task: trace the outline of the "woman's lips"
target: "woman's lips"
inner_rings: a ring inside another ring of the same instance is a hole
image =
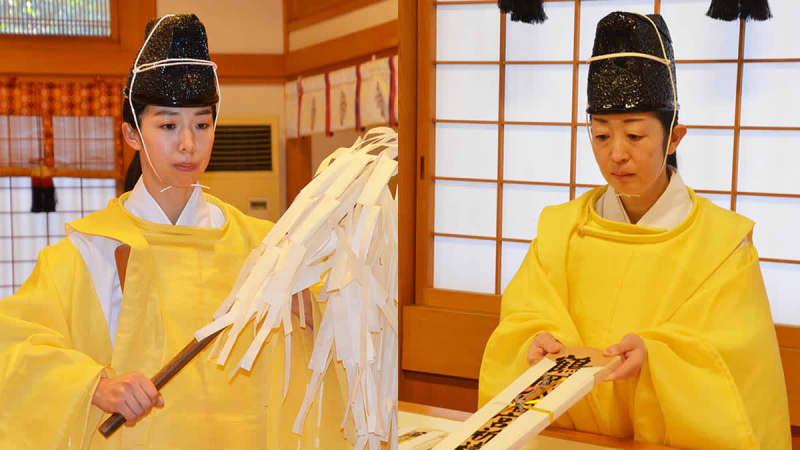
[[[620,180],[628,180],[633,178],[634,174],[630,173],[611,173],[613,174],[611,175]]]
[[[180,163],[178,164],[174,164],[173,167],[180,171],[192,172],[196,170],[197,166],[196,164],[188,163]]]

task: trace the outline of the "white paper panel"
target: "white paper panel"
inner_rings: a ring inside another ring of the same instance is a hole
[[[754,233],[754,243],[761,257],[781,259],[800,259],[800,240],[797,236],[797,225],[800,221],[800,199],[775,197],[737,196],[737,212],[748,217],[756,222]]]
[[[440,119],[498,120],[499,92],[499,70],[497,65],[439,65],[436,69],[436,117]]]
[[[749,192],[790,193],[800,194],[800,131],[764,131],[742,130],[740,136],[739,164],[738,175],[738,191]]]
[[[81,211],[81,188],[60,189],[56,188],[57,192],[57,198],[56,211]],[[30,197],[27,203],[30,204]],[[16,205],[16,198],[15,203]]]
[[[0,238],[0,260],[7,261],[11,261],[12,246],[12,242],[10,238]]]
[[[37,259],[39,251],[47,245],[47,238],[39,238],[23,237],[19,238],[15,237],[13,241],[14,253],[14,260],[27,260],[34,261]]]
[[[593,189],[594,188],[576,187],[575,192],[575,198],[579,198],[581,196],[585,193]]]
[[[31,274],[35,266],[35,262],[26,262],[22,263],[16,263],[14,271],[14,283],[17,289]]]
[[[11,236],[11,214],[0,214],[0,237],[7,236]],[[5,259],[6,255],[0,252],[0,261]]]
[[[800,80],[800,63],[745,63],[743,71],[741,125],[784,126],[800,126],[800,89],[798,89],[798,80]]]
[[[12,187],[11,190],[11,199],[10,199],[12,211],[30,211],[32,204],[32,199],[31,186],[25,187]],[[56,195],[59,204],[61,200],[60,190]],[[60,206],[57,203],[57,208]]]
[[[720,63],[718,64],[677,64],[677,77],[679,112],[679,122],[684,124],[697,125],[719,125],[732,126],[734,122],[737,71],[735,63]]]
[[[460,290],[494,294],[496,257],[496,242],[485,240],[452,238],[448,237],[434,237],[434,288]]]
[[[572,65],[511,65],[506,67],[505,102],[505,120],[512,121],[571,122],[572,105]]]
[[[769,300],[773,321],[778,324],[796,326],[800,326],[800,264],[788,264],[760,262]]]
[[[733,130],[727,130],[689,129],[687,134],[678,146],[677,155],[679,169],[681,176],[686,184],[694,189],[713,190],[731,190],[733,143]]]
[[[0,188],[5,188],[10,186],[10,177],[0,177]],[[0,126],[4,125],[3,124],[3,116],[0,116]],[[0,132],[0,137],[2,137],[2,132]]]
[[[542,24],[530,24],[511,21],[511,15],[507,13],[506,44],[506,61],[559,61],[572,60],[574,33],[574,2],[550,2],[543,5],[548,19]]]
[[[440,123],[436,125],[436,176],[448,177],[496,179],[498,160],[497,150],[498,142],[498,132],[497,125],[458,124]]]
[[[434,231],[440,233],[485,236],[492,237],[496,236],[497,184],[492,183],[447,181],[438,180],[435,184],[435,220]]]
[[[48,220],[49,233],[51,237],[56,236],[65,236],[65,229],[64,224],[81,218],[81,213],[63,213],[55,212],[53,213],[49,213],[49,222]]]
[[[46,215],[39,213],[18,213],[12,215],[12,224],[15,238],[18,236],[42,236],[46,235]]]
[[[13,284],[12,275],[12,263],[0,263],[0,286],[9,286]],[[6,259],[7,255],[0,255],[1,260]],[[0,298],[3,298],[1,294]]]
[[[30,188],[31,186],[31,181],[30,177],[11,177],[11,187],[14,188]]]
[[[765,22],[748,21],[746,25],[744,58],[795,58],[800,57],[800,28],[797,23],[800,16],[800,3],[796,0],[769,0],[769,4],[773,17]]]
[[[669,27],[673,43],[674,53],[678,59],[734,59],[738,57],[739,21],[728,22],[713,19],[705,15],[711,3],[707,0],[670,0],[661,2],[661,13]],[[752,22],[748,22],[748,30],[746,34],[750,32],[749,27]]]
[[[100,210],[106,207],[109,201],[116,196],[115,188],[109,187],[100,187],[86,188],[83,189],[83,209],[88,212]]]
[[[502,249],[501,282],[501,293],[503,292],[513,277],[517,272],[530,246],[530,243],[506,242],[502,242]]]
[[[500,17],[500,11],[496,5],[439,5],[436,9],[437,28],[436,47],[436,59],[443,61],[499,61]]]
[[[581,184],[588,184],[603,185],[607,184],[596,162],[587,129],[587,127],[578,127],[577,132],[576,163],[576,183]]]
[[[571,127],[559,126],[547,127],[539,126],[507,125],[504,129],[504,179],[521,181],[558,182],[569,182],[570,167]]]
[[[537,232],[538,219],[542,209],[547,206],[560,204],[569,201],[569,187],[563,187],[513,184],[504,184],[503,193],[503,238],[532,239],[536,236]]]
[[[5,212],[11,210],[11,193],[8,187],[0,187],[0,212]]]
[[[717,194],[697,193],[696,195],[707,198],[708,199],[717,206],[724,209],[730,210],[731,195],[725,194]]]
[[[53,182],[56,189],[63,187],[81,187],[81,179],[79,178],[55,177],[54,176]]]
[[[2,299],[10,296],[14,293],[13,292],[12,288],[8,287],[0,287],[0,299]]]
[[[586,60],[591,56],[597,23],[605,16],[610,13],[616,11],[621,11],[636,12],[644,14],[652,14],[654,11],[654,4],[653,0],[617,0],[613,1],[581,1],[580,22],[581,26],[580,33],[580,60]]]

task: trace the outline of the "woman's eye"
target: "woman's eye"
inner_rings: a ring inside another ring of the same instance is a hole
[[[596,139],[602,142],[608,139],[608,135],[596,135],[595,138]]]
[[[176,124],[168,123],[167,124],[163,124],[159,127],[166,130],[174,130],[176,126],[174,125]]]
[[[197,125],[198,128],[202,130],[208,129],[210,128],[210,124],[205,123],[201,123]]]
[[[632,134],[628,134],[629,139],[634,140],[632,141],[637,141],[643,138],[643,136],[639,135]]]

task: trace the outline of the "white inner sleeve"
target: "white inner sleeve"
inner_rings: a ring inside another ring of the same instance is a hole
[[[104,315],[106,319],[112,345],[115,339],[122,297],[122,293],[115,258],[115,251],[121,242],[102,236],[81,233],[66,225],[67,233],[69,239],[78,249],[87,267]],[[190,226],[210,228],[221,228],[225,223],[225,217],[220,208],[208,202],[199,187],[195,187],[175,226]],[[171,221],[145,187],[141,177],[123,205],[127,211],[140,219],[150,222],[169,225]]]

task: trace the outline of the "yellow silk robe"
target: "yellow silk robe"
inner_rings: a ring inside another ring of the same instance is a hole
[[[500,322],[486,346],[480,373],[479,400],[481,406],[527,369],[527,354],[535,333],[547,331],[566,345],[603,348],[616,343],[628,332],[642,336],[649,354],[638,378],[600,384],[557,421],[557,426],[685,448],[726,448],[782,450],[791,448],[787,393],[774,329],[756,251],[750,240],[753,224],[749,219],[718,207],[690,191],[694,206],[684,223],[668,231],[605,220],[596,213],[593,205],[606,188],[598,188],[567,204],[545,208],[539,220],[538,235],[503,295]]]
[[[283,401],[284,359],[284,334],[276,332],[262,351],[251,372],[239,372],[232,380],[228,379],[230,368],[221,368],[207,358],[208,348],[161,390],[166,407],[156,408],[132,427],[124,426],[107,440],[96,430],[105,414],[90,402],[102,372],[111,376],[139,372],[150,378],[193,338],[193,332],[209,322],[231,288],[247,255],[264,237],[273,224],[247,216],[209,195],[207,199],[222,209],[227,221],[220,229],[155,224],[138,219],[122,207],[127,194],[110,202],[107,208],[68,225],[80,232],[108,237],[131,246],[116,337],[113,349],[105,320],[88,271],[80,253],[67,238],[41,252],[34,272],[14,296],[0,300],[0,448],[39,449],[285,449],[314,448],[319,436],[321,448],[350,448],[339,429],[344,409],[340,386],[334,370],[326,377],[320,430],[316,401],[307,418],[302,437],[290,432],[311,374],[307,366],[313,343],[311,331],[300,328],[295,317],[291,351],[291,381],[287,399]],[[237,363],[252,340],[252,327],[247,327],[229,360]]]

